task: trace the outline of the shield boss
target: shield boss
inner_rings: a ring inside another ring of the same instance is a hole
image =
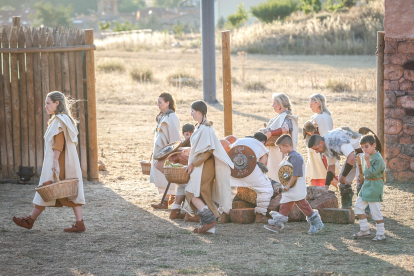
[[[252,173],[256,166],[257,159],[255,154],[253,150],[246,146],[241,145],[231,148],[228,154],[234,165],[234,169],[231,169],[231,176],[238,178],[242,178],[246,177]]]

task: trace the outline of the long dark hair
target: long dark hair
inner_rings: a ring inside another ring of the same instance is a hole
[[[197,100],[199,101],[194,101],[191,106],[192,109],[196,111],[198,111],[202,113],[203,117],[206,117],[207,113],[207,106],[205,102],[201,100]]]
[[[169,102],[169,109],[173,110],[175,113],[176,109],[176,105],[174,97],[170,93],[166,92],[162,92],[158,97],[162,97],[163,98],[165,102]]]

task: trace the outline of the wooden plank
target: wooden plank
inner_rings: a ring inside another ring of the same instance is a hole
[[[3,81],[3,74],[1,68],[0,71],[0,160],[2,176],[4,178],[8,177],[7,156],[7,145],[6,130],[5,132],[6,127],[5,110],[5,99]],[[0,37],[0,50],[2,46],[1,42],[2,38],[3,37]]]
[[[20,29],[20,16],[12,16],[12,25],[13,27],[17,27],[17,29]]]
[[[377,32],[377,55],[376,53],[377,59],[377,135],[382,145],[382,150],[381,154],[384,158],[384,148],[385,143],[384,134],[384,129],[385,121],[384,117],[385,113],[384,106],[384,53],[385,43],[384,39],[385,33],[383,32]]]
[[[28,115],[27,96],[26,77],[25,54],[18,54],[19,81],[20,91],[20,112],[21,134],[21,166],[29,166],[29,153],[28,130]],[[18,48],[25,48],[25,34],[23,28],[24,27],[20,27],[18,35]]]
[[[12,124],[13,126],[12,117],[12,100],[10,82],[10,68],[9,64],[10,60],[10,54],[3,54],[3,73],[4,77],[3,81],[4,83],[4,93],[5,109],[4,107],[5,112],[6,130],[7,157],[8,172],[7,177],[14,177],[14,168],[13,145],[13,131]],[[7,30],[8,29],[4,27],[2,35],[2,44],[3,48],[9,48],[9,40]]]
[[[21,49],[17,48],[1,49],[1,53],[9,53],[13,54],[28,53],[40,53],[44,52],[53,53],[57,53],[73,51],[79,51],[96,50],[96,46],[94,45],[85,45],[81,46],[76,46],[56,47],[51,47],[33,48],[29,48]]]
[[[232,97],[231,92],[232,94],[231,87],[231,60],[230,37],[230,31],[222,31],[222,50],[223,84],[223,100],[224,122],[224,136],[232,135]]]
[[[49,87],[49,64],[48,53],[41,53],[41,67],[42,95],[42,101],[43,103],[46,98],[47,94],[50,92]],[[50,118],[50,116],[44,108],[43,109],[43,133],[45,133],[47,128],[48,122]],[[46,34],[44,28],[41,33],[40,40],[40,45],[46,47],[47,45],[47,39]]]
[[[36,171],[38,176],[40,176],[43,163],[43,107],[43,102],[41,76],[41,71],[39,70],[41,65],[40,58],[40,53],[33,54],[34,79],[34,90],[35,112],[35,132],[36,132],[35,136],[36,144],[36,167],[37,165]],[[33,37],[33,47],[39,47],[40,43],[39,30],[35,29]]]
[[[56,80],[55,84],[56,86],[56,90],[61,92],[63,91],[62,86],[62,81],[61,62],[61,53],[55,53],[55,74]],[[59,47],[60,45],[60,36],[58,32],[56,31],[55,30],[54,37],[54,46]]]
[[[92,51],[86,51],[86,62],[87,98],[88,118],[87,116],[88,126],[88,157],[89,181],[99,181],[98,160],[97,133],[96,103],[95,84],[95,75],[94,52]],[[93,40],[93,29],[85,30],[85,45],[92,45],[94,41]]]
[[[78,107],[77,112],[78,110],[79,130],[79,148],[81,168],[83,177],[86,178],[88,177],[87,164],[87,148],[86,133],[85,110],[84,84],[83,79],[84,79],[82,62],[83,62],[82,56],[82,52],[76,52],[76,77],[77,91]],[[78,45],[82,44],[82,37],[79,31],[76,34],[76,39],[75,43]]]
[[[33,54],[26,54],[26,74],[27,86],[26,84],[27,89],[28,121],[29,157],[29,166],[36,168],[36,143],[35,120],[35,110],[34,85],[33,62]],[[31,30],[27,28],[26,33],[26,47],[32,47],[32,39]]]
[[[74,51],[70,51],[69,53],[68,51],[69,70],[69,74],[70,92],[70,96],[74,99],[76,99],[76,77],[75,58],[75,53]],[[72,47],[75,43],[75,38],[73,33],[71,29],[69,32],[68,39],[68,45]],[[75,114],[76,110],[76,104],[71,112]]]
[[[55,55],[49,53],[48,58],[49,56],[49,87],[50,91],[54,91],[56,90],[56,86],[55,81],[56,83],[55,68]],[[53,46],[54,42],[53,34],[50,32],[48,33],[47,42],[47,46],[49,47]]]
[[[69,68],[68,53],[66,52],[62,52],[61,55],[62,76],[62,85],[63,91],[62,91],[66,96],[70,96],[70,83],[69,76],[70,78],[69,72]],[[61,46],[67,46],[67,39],[66,35],[62,35],[61,40]]]

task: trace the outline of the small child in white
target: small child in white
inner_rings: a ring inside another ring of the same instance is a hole
[[[362,160],[362,165],[364,176],[364,181],[362,187],[355,204],[355,213],[358,217],[360,225],[360,232],[352,236],[356,238],[371,236],[370,235],[369,225],[365,216],[365,208],[369,205],[372,217],[376,222],[376,230],[377,228],[376,236],[372,241],[380,241],[385,239],[385,231],[382,212],[381,214],[381,203],[383,200],[383,188],[384,184],[382,179],[385,168],[385,163],[380,153],[376,151],[376,141],[374,135],[366,135],[361,138],[360,143],[362,149],[364,153],[364,160]]]
[[[280,149],[281,153],[286,156],[279,166],[290,165],[293,167],[293,173],[291,178],[287,185],[284,187],[279,212],[272,211],[270,214],[273,219],[268,220],[269,224],[264,226],[267,230],[277,233],[284,228],[284,223],[288,222],[288,216],[293,206],[296,204],[299,208],[306,216],[310,226],[308,234],[314,234],[320,231],[324,226],[317,210],[314,211],[306,199],[307,191],[305,176],[305,166],[303,158],[298,152],[294,150],[293,143],[291,136],[287,134],[283,134],[276,142],[276,144]],[[296,180],[296,185],[292,185]]]

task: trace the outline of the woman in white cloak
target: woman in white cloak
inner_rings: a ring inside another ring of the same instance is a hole
[[[227,209],[231,209],[232,203],[231,197],[230,176],[231,172],[230,168],[233,168],[233,164],[215,133],[212,122],[207,121],[206,117],[207,111],[207,105],[202,101],[195,101],[191,106],[191,115],[197,123],[195,131],[191,137],[191,149],[189,157],[187,171],[190,175],[190,179],[186,187],[186,199],[193,211],[201,217],[199,228],[194,229],[194,233],[214,234],[215,230],[215,225],[219,216],[219,212],[214,202]]]
[[[72,227],[64,229],[65,232],[81,232],[85,231],[83,219],[83,206],[85,203],[82,175],[79,159],[76,148],[78,141],[77,137],[78,133],[75,120],[71,114],[72,102],[66,98],[64,94],[57,91],[48,93],[45,102],[45,108],[49,114],[53,115],[48,123],[48,127],[44,136],[44,140],[45,149],[42,170],[39,182],[39,186],[51,184],[54,180],[54,174],[58,175],[60,180],[79,178],[77,194],[71,197],[58,199],[45,202],[40,195],[36,192],[33,202],[34,208],[30,216],[18,218],[13,216],[13,220],[17,225],[31,230],[35,221],[42,212],[48,207],[60,207],[64,206],[73,208],[76,218],[76,222]]]
[[[170,93],[164,92],[158,96],[157,106],[158,105],[160,112],[156,117],[157,126],[154,132],[154,141],[153,156],[161,149],[170,143],[178,141],[181,141],[180,130],[180,122],[175,112],[176,110],[176,105],[174,97]],[[165,177],[163,172],[156,168],[159,167],[163,167],[164,160],[157,161],[152,159],[152,164],[150,172],[150,183],[153,183],[157,187],[160,194],[163,194],[168,184],[168,182]],[[160,204],[152,204],[151,206],[156,209],[168,209],[169,199],[169,195],[175,195],[175,184],[170,184],[170,186],[164,201]],[[162,162],[161,166],[157,166],[156,162]]]
[[[314,127],[314,131],[310,133],[308,131],[308,135],[318,134],[322,136],[327,132],[333,129],[333,121],[331,116],[331,112],[327,109],[325,97],[320,94],[312,94],[310,97],[310,108],[315,113],[311,116],[310,121]],[[311,186],[325,186],[325,180],[327,172],[327,166],[326,157],[321,154],[316,153],[313,149],[306,147],[308,154],[308,158],[306,168],[306,177],[310,180]]]
[[[292,108],[291,103],[289,98],[286,94],[282,93],[275,93],[272,95],[273,101],[273,107],[276,114],[269,122],[266,127],[266,129],[262,130],[266,135],[268,139],[272,136],[279,136],[283,134],[289,134],[292,138],[295,151],[297,147],[298,133],[298,117],[292,114]],[[277,146],[266,146],[269,151],[268,168],[269,169],[268,176],[275,181],[280,182],[278,175],[279,165],[282,161],[284,157]]]

